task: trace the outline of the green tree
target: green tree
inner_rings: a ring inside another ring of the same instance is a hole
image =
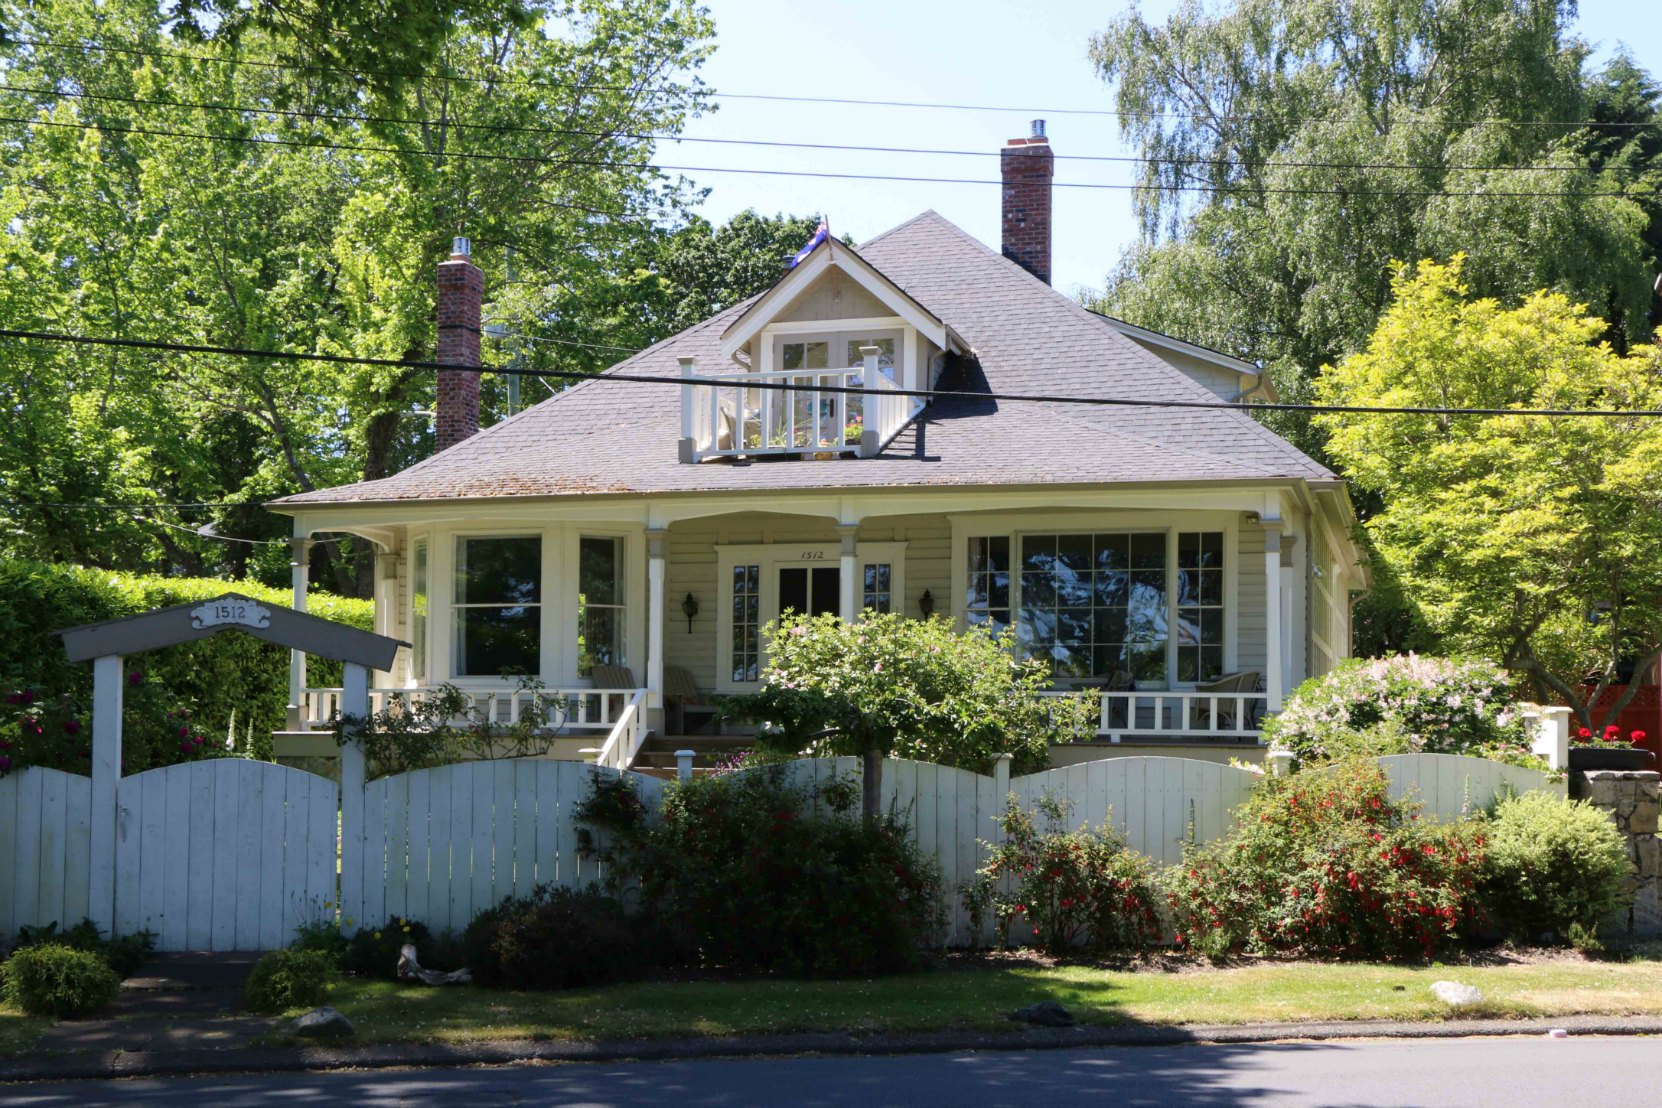
[[[781,753],[796,754],[812,743],[826,752],[863,758],[863,812],[871,819],[880,814],[882,759],[891,755],[990,773],[994,755],[1011,754],[1015,772],[1031,772],[1048,766],[1048,745],[1054,738],[1083,732],[1091,706],[1082,699],[1041,697],[1049,682],[1048,666],[1018,657],[1012,631],[996,637],[977,627],[958,635],[946,619],[916,620],[868,611],[855,623],[846,623],[835,615],[807,616],[790,613],[764,629],[768,658],[760,691],[746,700],[745,715],[773,726],[763,731],[758,742]]]
[[[1602,721],[1593,721],[1588,708],[1630,665],[1644,671],[1662,656],[1662,448],[1656,421],[1642,417],[1562,418],[1511,416],[1328,413],[1317,419],[1348,479],[1383,498],[1384,508],[1366,524],[1375,548],[1416,605],[1419,617],[1452,648],[1497,658],[1532,683],[1538,694],[1562,697],[1588,727],[1612,721],[1638,688],[1633,683]],[[1364,350],[1323,371],[1317,399],[1332,405],[1647,411],[1662,409],[1662,350],[1638,346],[1624,357],[1597,339],[1606,324],[1557,292],[1538,292],[1511,309],[1490,298],[1474,298],[1462,280],[1463,259],[1399,269],[1393,281],[1393,300]]]
[[[814,233],[820,219],[816,216],[764,216],[747,208],[719,228],[696,216],[663,243],[656,268],[663,285],[665,337],[695,324],[732,305],[767,290],[784,275],[789,261]]]
[[[1137,323],[1200,342],[1265,365],[1285,400],[1308,400],[1319,367],[1363,346],[1390,297],[1390,262],[1467,252],[1466,278],[1481,295],[1511,296],[1545,288],[1610,309],[1625,341],[1646,338],[1649,279],[1642,239],[1646,214],[1627,192],[1634,175],[1619,164],[1597,165],[1576,143],[1588,114],[1581,70],[1587,48],[1564,31],[1575,6],[1567,0],[1472,0],[1406,4],[1393,0],[1234,0],[1214,15],[1197,0],[1183,0],[1163,24],[1151,23],[1133,8],[1092,39],[1090,56],[1113,89],[1123,133],[1145,158],[1138,201],[1144,236],[1120,261],[1097,306]],[[1315,452],[1322,444],[1301,417],[1273,417],[1279,429]]]
[[[9,90],[0,99],[0,125],[0,206],[9,232],[0,243],[0,319],[15,328],[411,360],[433,357],[433,269],[458,233],[473,237],[495,320],[510,306],[537,319],[603,316],[604,300],[584,291],[613,288],[680,219],[692,192],[650,168],[654,134],[674,134],[702,102],[692,74],[708,50],[709,19],[688,0],[593,0],[528,5],[532,22],[495,20],[488,5],[460,5],[442,20],[442,75],[402,79],[359,98],[353,72],[303,66],[286,34],[257,18],[182,47],[154,6],[137,0],[67,0],[51,5],[5,4],[0,16],[12,36],[0,49]],[[431,451],[432,374],[419,370],[16,345],[0,363],[0,401],[14,417],[0,453],[0,548],[15,555],[132,569],[284,576],[282,545],[230,552],[193,534],[204,523],[236,539],[280,539],[286,522],[247,506],[274,495],[389,474]],[[327,562],[337,592],[359,593],[367,583],[366,563],[344,542]],[[114,502],[159,505],[133,514],[52,506]],[[227,501],[239,507],[193,510],[161,504]],[[588,369],[616,358],[574,346]]]

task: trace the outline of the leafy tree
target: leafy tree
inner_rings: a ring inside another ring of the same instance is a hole
[[[1647,220],[1643,233],[1647,270],[1655,271],[1662,256],[1662,87],[1623,50],[1619,50],[1601,71],[1588,79],[1590,123],[1582,147],[1594,168],[1614,174],[1623,184],[1625,195],[1643,209]],[[1620,316],[1624,305],[1612,302],[1608,308],[1617,325],[1612,328],[1615,337],[1629,329]],[[1653,297],[1648,322],[1652,330],[1662,325],[1662,300]]]
[[[819,216],[763,216],[748,208],[719,228],[696,216],[662,245],[657,271],[664,284],[665,330],[669,335],[695,324],[732,305],[767,290],[782,277],[791,258],[815,232]]]
[[[256,4],[244,24],[182,49],[153,5],[137,0],[68,0],[50,5],[7,4],[0,15],[12,36],[0,49],[8,90],[0,98],[0,121],[0,208],[9,231],[0,244],[0,319],[18,328],[421,361],[433,357],[433,269],[457,234],[471,235],[486,278],[489,317],[503,319],[498,299],[536,318],[591,319],[587,290],[614,287],[679,219],[690,191],[649,167],[654,134],[674,134],[702,100],[689,76],[708,50],[709,20],[687,0],[586,0],[529,4],[530,23],[494,19],[488,2],[459,5],[443,18],[443,76],[409,78],[354,99],[352,73],[301,68],[289,38],[266,24],[278,9]],[[427,371],[16,344],[0,364],[0,402],[15,418],[0,446],[0,503],[0,547],[16,555],[120,568],[284,576],[281,544],[232,554],[191,534],[204,524],[236,539],[280,539],[286,522],[246,506],[278,494],[389,474],[430,451],[433,376]],[[337,592],[363,592],[368,564],[349,555],[328,558]],[[310,9],[341,21],[375,18],[323,3],[283,9],[285,21]],[[130,515],[54,504],[158,504]],[[554,347],[583,355],[579,369],[616,359],[582,347]],[[232,502],[230,509],[173,510],[173,502]],[[517,272],[506,285],[509,249]]]
[[[768,658],[760,692],[747,699],[743,709],[747,717],[773,725],[759,736],[759,743],[781,753],[798,753],[813,742],[826,753],[863,757],[863,812],[871,819],[880,814],[882,759],[892,755],[988,773],[995,755],[1011,753],[1015,772],[1032,772],[1048,765],[1048,744],[1056,737],[1083,732],[1090,707],[1084,700],[1040,697],[1049,682],[1049,668],[1036,660],[1022,660],[1016,652],[1012,631],[996,637],[977,627],[957,635],[947,619],[912,620],[895,613],[866,612],[856,623],[846,623],[833,614],[812,617],[789,613],[764,629]]]
[[[1417,605],[1419,618],[1451,647],[1496,658],[1531,681],[1540,695],[1557,694],[1591,727],[1589,706],[1634,666],[1641,672],[1662,657],[1662,459],[1655,420],[1634,416],[1600,418],[1332,413],[1317,417],[1333,453],[1352,482],[1383,497],[1384,507],[1366,526],[1376,550]],[[1393,281],[1393,299],[1365,350],[1325,369],[1316,393],[1322,402],[1335,405],[1647,411],[1662,408],[1662,350],[1639,346],[1624,356],[1597,340],[1605,324],[1557,292],[1535,292],[1514,308],[1470,295],[1459,256],[1451,264],[1399,269]],[[1633,698],[1633,683],[1608,713],[1608,722]]]
[[[1619,325],[1611,339],[1643,341],[1650,295],[1639,181],[1626,163],[1601,162],[1578,145],[1579,125],[1590,118],[1581,73],[1586,47],[1564,31],[1575,5],[1567,0],[1468,0],[1406,5],[1395,0],[1234,0],[1214,15],[1197,0],[1184,0],[1163,24],[1150,23],[1133,7],[1091,40],[1091,55],[1104,79],[1113,83],[1123,133],[1146,159],[1137,200],[1144,234],[1110,276],[1102,310],[1262,363],[1286,400],[1308,400],[1319,367],[1363,346],[1390,298],[1390,262],[1467,252],[1466,279],[1483,295],[1514,296],[1544,288],[1608,308]],[[1313,452],[1322,444],[1301,417],[1272,417],[1279,429]]]

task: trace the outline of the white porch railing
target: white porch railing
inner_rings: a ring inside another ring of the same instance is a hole
[[[1097,735],[1112,742],[1137,741],[1146,738],[1163,740],[1226,741],[1254,744],[1260,740],[1260,725],[1267,711],[1267,695],[1261,692],[1218,692],[1127,690],[1098,692],[1100,712]],[[1084,693],[1058,690],[1045,694],[1053,696],[1076,696]]]
[[[548,725],[551,730],[609,734],[617,727],[630,701],[645,695],[641,689],[600,689],[582,688],[479,690],[461,690],[471,710],[491,724],[516,725],[537,700],[549,706]],[[301,696],[303,730],[327,729],[341,710],[341,688],[305,688]],[[416,704],[441,691],[436,686],[370,689],[370,710],[377,713],[394,703]]]
[[[899,387],[879,369],[873,356],[862,367],[696,375],[691,359],[682,362],[682,460],[694,462],[710,458],[798,454],[869,457],[877,454],[923,407],[916,398],[899,395]],[[826,391],[858,388],[861,392]]]
[[[646,708],[648,689],[638,689],[623,707],[605,742],[595,753],[595,764],[621,771],[631,767],[647,735]]]

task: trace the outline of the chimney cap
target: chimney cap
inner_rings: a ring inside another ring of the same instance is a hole
[[[457,236],[453,238],[452,257],[471,257],[471,245],[469,237]]]
[[[1033,119],[1030,125],[1030,138],[1035,139],[1046,139],[1046,121],[1043,119]]]

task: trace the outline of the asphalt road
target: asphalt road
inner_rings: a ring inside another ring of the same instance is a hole
[[[342,1072],[0,1086],[0,1104],[12,1108],[113,1105],[302,1105],[348,1103],[367,1106],[443,1104],[478,1108],[507,1104],[615,1106],[673,1105],[677,1108],[746,1105],[837,1106],[1037,1106],[1102,1102],[1116,1105],[1297,1105],[1528,1106],[1657,1104],[1662,1083],[1662,1040],[1641,1037],[1548,1039],[1519,1038],[1359,1041],[877,1056],[711,1060],[661,1063],[575,1064],[411,1071]]]

